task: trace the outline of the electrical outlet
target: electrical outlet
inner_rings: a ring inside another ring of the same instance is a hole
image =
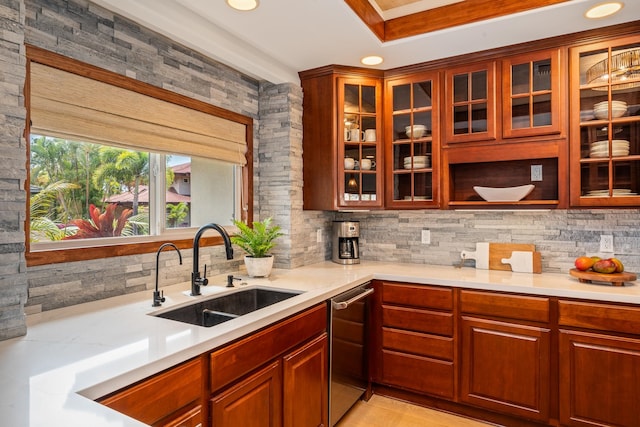
[[[318,229],[317,231],[316,238],[316,242],[318,243],[322,243],[324,239],[323,240],[323,236],[322,229]]]
[[[600,252],[611,253],[615,252],[614,251],[613,236],[611,235],[601,235],[600,248]]]
[[[430,234],[430,230],[426,229],[428,230],[422,230],[421,237],[421,243],[424,244],[429,245],[431,242]]]
[[[537,181],[541,181],[543,180],[542,169],[542,165],[531,165],[531,180],[532,182]]]

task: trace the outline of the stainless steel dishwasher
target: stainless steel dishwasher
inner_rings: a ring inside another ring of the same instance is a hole
[[[334,297],[331,302],[330,335],[330,349],[329,414],[330,426],[333,427],[354,404],[362,397],[368,386],[368,353],[367,349],[368,333],[367,329],[368,317],[368,297],[374,292],[374,288],[368,288],[370,282]]]

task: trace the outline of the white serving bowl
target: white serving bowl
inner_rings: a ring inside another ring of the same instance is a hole
[[[474,186],[473,188],[485,201],[492,202],[516,202],[521,200],[529,194],[536,186],[532,184],[519,186],[502,188],[490,187]]]
[[[423,137],[426,132],[426,126],[422,125],[414,125],[412,126],[407,126],[406,125],[405,130],[407,137],[419,138]]]

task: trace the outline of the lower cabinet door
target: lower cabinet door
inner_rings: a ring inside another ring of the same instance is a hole
[[[464,316],[462,320],[461,383],[460,399],[465,402],[503,413],[542,421],[549,420],[550,369],[550,333],[549,329]]]
[[[640,426],[640,340],[599,334],[561,330],[559,336],[560,359],[559,363],[560,375],[560,421],[564,426],[598,426],[635,427]]]
[[[284,385],[283,413],[284,417],[284,427],[313,427],[328,426],[328,346],[327,335],[326,333],[284,357],[283,367]]]
[[[282,425],[282,382],[281,363],[277,361],[235,385],[229,389],[211,398],[212,427],[278,427]]]

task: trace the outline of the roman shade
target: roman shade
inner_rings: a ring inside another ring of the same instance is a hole
[[[32,61],[30,77],[30,97],[31,133],[133,149],[170,154],[180,154],[222,160],[241,165],[246,165],[246,125],[112,85],[41,64]]]

